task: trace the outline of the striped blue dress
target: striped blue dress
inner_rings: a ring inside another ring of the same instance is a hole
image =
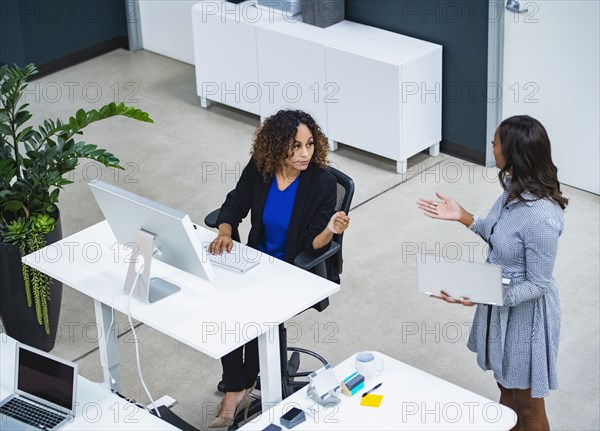
[[[496,202],[485,219],[476,217],[471,229],[489,244],[489,252],[487,262],[501,266],[503,277],[512,280],[503,306],[477,305],[467,347],[477,354],[478,365],[485,370],[492,370],[495,378],[503,387],[511,389],[531,389],[531,396],[537,398],[546,397],[551,389],[558,389],[556,366],[560,327],[560,306],[557,286],[552,276],[557,251],[558,239],[564,228],[563,211],[557,203],[548,199],[538,199],[529,192],[524,192],[522,196],[531,202],[522,202],[516,199],[506,204],[509,191],[505,191]],[[507,175],[505,180],[510,191],[510,179]]]

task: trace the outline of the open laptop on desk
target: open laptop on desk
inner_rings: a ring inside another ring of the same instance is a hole
[[[77,364],[57,357],[18,342],[16,347],[15,376],[14,392],[0,402],[0,430],[29,430],[33,429],[50,430],[58,430],[75,417],[75,403],[78,368]]]
[[[424,254],[417,257],[418,287],[421,292],[431,295],[440,296],[442,291],[454,298],[468,298],[471,302],[495,305],[503,305],[507,290],[506,285],[511,281],[502,278],[501,268],[496,265],[484,263],[478,263],[463,261],[452,261],[433,254]]]

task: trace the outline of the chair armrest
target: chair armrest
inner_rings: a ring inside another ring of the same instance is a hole
[[[294,260],[294,265],[305,270],[310,270],[320,263],[323,262],[340,251],[341,247],[338,243],[332,241],[328,250],[321,254],[316,256],[309,253],[305,251],[299,254]]]
[[[217,222],[220,211],[220,208],[213,211],[206,216],[204,220],[205,225],[211,228],[217,228]]]

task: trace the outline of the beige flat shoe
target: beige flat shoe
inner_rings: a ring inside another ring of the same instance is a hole
[[[252,401],[249,390],[246,390],[244,396],[234,411],[233,418],[229,418],[218,416],[209,424],[209,428],[218,428],[229,427],[233,425],[235,419],[242,410],[244,411],[243,420],[247,418],[249,408]],[[222,411],[223,407],[223,400],[219,404],[218,409],[219,415]]]

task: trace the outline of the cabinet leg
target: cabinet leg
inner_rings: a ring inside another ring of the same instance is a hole
[[[200,104],[202,108],[207,109],[209,105],[209,102],[207,98],[205,97],[200,97]]]
[[[432,156],[438,156],[440,152],[440,146],[439,142],[429,147],[429,155]]]
[[[397,161],[396,172],[399,174],[405,174],[407,171],[407,160],[405,159],[406,160],[401,160]]]
[[[328,139],[328,143],[329,151],[333,152],[337,150],[338,148],[338,142],[332,139]]]

